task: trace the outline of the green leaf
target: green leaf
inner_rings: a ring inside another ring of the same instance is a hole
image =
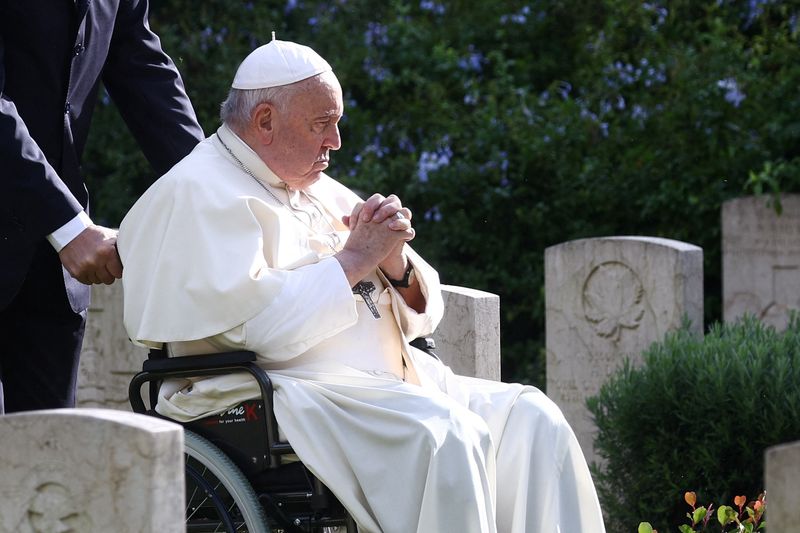
[[[693,533],[695,532],[694,528],[688,525],[683,524],[679,526],[679,529],[681,533]]]
[[[724,526],[733,522],[736,520],[737,514],[732,507],[724,505],[718,508],[717,513],[717,518],[720,524]]]
[[[697,524],[704,519],[707,513],[706,507],[702,506],[694,510],[692,518],[693,524]]]
[[[638,533],[652,533],[653,529],[650,523],[648,522],[641,522],[638,527]]]

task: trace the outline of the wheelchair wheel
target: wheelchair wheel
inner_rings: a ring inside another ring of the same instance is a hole
[[[238,533],[270,533],[270,529],[263,509],[252,487],[236,465],[222,452],[210,442],[189,430],[185,430],[186,508],[186,533],[199,532],[208,533],[215,532]]]

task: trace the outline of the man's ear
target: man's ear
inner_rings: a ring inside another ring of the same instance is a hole
[[[263,144],[270,145],[274,137],[274,123],[276,116],[275,109],[270,103],[262,102],[255,107],[251,116],[251,126],[258,135]]]

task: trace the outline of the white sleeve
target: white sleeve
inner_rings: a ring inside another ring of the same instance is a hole
[[[59,252],[85,229],[93,224],[89,216],[82,210],[73,218],[65,224],[46,237],[56,252]]]
[[[245,349],[251,350],[270,360],[284,361],[303,353],[313,346],[355,324],[358,318],[355,300],[350,286],[338,260],[330,256],[317,263],[292,270],[286,279],[280,292],[267,307],[243,324]]]
[[[391,287],[393,295],[393,305],[395,306],[400,326],[407,339],[412,340],[418,337],[429,335],[433,332],[443,316],[444,310],[439,278],[437,272],[415,252],[411,248],[406,248],[408,259],[414,267],[416,276],[426,303],[424,312],[419,313],[409,306],[395,288]]]

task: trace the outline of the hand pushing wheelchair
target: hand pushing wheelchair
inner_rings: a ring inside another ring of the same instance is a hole
[[[255,363],[256,357],[253,352],[242,351],[168,358],[163,350],[152,350],[141,371],[133,377],[129,387],[129,398],[134,412],[164,418],[154,411],[161,383],[166,379],[212,376],[244,371],[253,376],[261,390],[261,398],[245,401],[221,413],[181,424],[185,431],[186,532],[268,533],[273,532],[298,533],[339,532],[356,533],[358,529],[352,517],[324,484],[313,475],[300,461],[292,460],[294,452],[290,444],[280,440],[277,423],[273,410],[273,389],[268,374]],[[433,355],[434,342],[430,339],[417,339],[413,344]],[[145,403],[142,392],[145,383],[149,390],[149,408]]]

